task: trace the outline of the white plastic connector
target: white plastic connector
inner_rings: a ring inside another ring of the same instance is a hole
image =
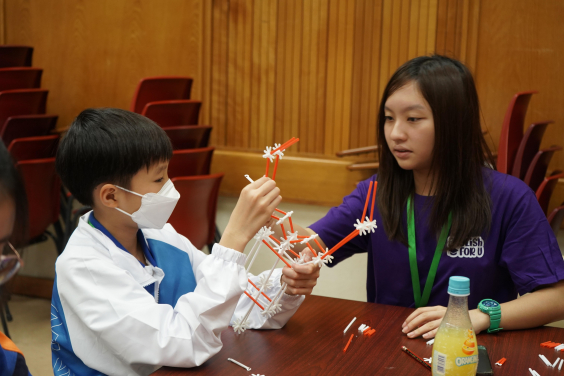
[[[355,322],[356,318],[355,316],[346,328],[345,327],[344,334],[345,334],[352,324]]]
[[[549,367],[552,367],[552,365],[544,355],[540,354],[539,355],[540,359]]]
[[[251,368],[231,358],[228,358],[227,360],[235,364],[236,364],[245,369],[248,371],[252,370],[251,369]]]
[[[427,345],[433,345],[434,343],[434,338],[426,342]]]
[[[556,367],[556,366],[560,360],[560,358],[557,358],[556,360],[552,365],[553,368]]]
[[[374,233],[376,228],[377,228],[376,221],[377,220],[374,220],[370,221],[368,217],[365,217],[365,220],[361,223],[359,219],[357,219],[357,223],[353,225],[358,231],[359,229],[359,235],[362,236],[366,234],[373,233]]]

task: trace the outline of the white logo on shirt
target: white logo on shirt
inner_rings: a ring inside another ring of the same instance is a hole
[[[447,256],[454,258],[458,257],[461,258],[482,258],[484,254],[484,240],[480,237],[474,237],[469,240],[465,245],[457,249],[447,251]]]

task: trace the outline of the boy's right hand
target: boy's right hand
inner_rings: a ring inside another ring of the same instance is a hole
[[[219,244],[238,251],[243,252],[246,245],[258,231],[258,230],[268,222],[274,210],[282,200],[280,194],[280,189],[276,186],[276,182],[267,177],[263,177],[248,185],[242,190],[236,206],[231,215],[230,219]]]

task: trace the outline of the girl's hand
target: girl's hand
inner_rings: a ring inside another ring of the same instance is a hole
[[[407,334],[408,338],[415,338],[421,335],[426,339],[434,338],[437,332],[441,322],[446,312],[447,307],[439,306],[427,307],[419,308],[410,315],[408,317],[402,326],[402,332]],[[469,313],[473,328],[476,335],[489,327],[490,323],[488,315],[476,309],[469,311]]]
[[[236,206],[231,215],[230,219],[219,244],[226,247],[242,252],[247,244],[258,231],[263,226],[267,223],[273,211],[281,201],[280,190],[274,181],[267,177],[263,177],[248,185],[242,190]]]
[[[429,339],[434,337],[446,312],[447,307],[439,306],[432,307],[424,307],[416,309],[405,321],[402,326],[402,332],[407,334],[408,338],[415,338],[421,335],[426,339]]]
[[[317,279],[319,278],[319,272],[320,268],[316,265],[312,264],[305,265],[293,264],[291,268],[285,267],[282,271],[281,283],[286,282],[288,285],[286,289],[286,294],[293,295],[310,295],[314,287],[317,283]],[[311,261],[312,255],[309,250],[305,250],[300,253],[305,262]]]

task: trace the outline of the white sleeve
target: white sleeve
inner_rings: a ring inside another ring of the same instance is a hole
[[[252,309],[248,319],[248,324],[250,329],[279,329],[283,327],[295,313],[306,297],[303,295],[288,295],[284,292],[279,302],[281,310],[276,314],[268,319],[261,314],[262,310],[244,294],[241,295],[234,314],[231,320],[230,326],[234,324],[235,320],[243,318],[252,306]],[[281,288],[280,280],[282,273],[282,268],[274,270],[270,279],[272,286],[264,290],[266,295],[273,299]],[[258,287],[260,287],[261,276],[264,280],[270,271],[266,271],[256,276],[248,274],[249,279]],[[254,298],[258,291],[249,283],[247,290]],[[264,302],[266,300],[262,295],[260,299]]]
[[[66,258],[56,265],[58,290],[75,354],[88,366],[102,372],[110,374],[120,367],[130,367],[144,371],[148,365],[183,367],[194,367],[202,364],[222,348],[220,333],[227,328],[239,298],[248,283],[244,267],[246,256],[228,248],[216,246],[212,255],[198,258],[197,267],[193,265],[197,284],[195,291],[181,296],[174,307],[166,304],[157,304],[151,295],[124,270],[118,267],[109,260],[102,259],[87,247],[80,247],[81,257]]]

